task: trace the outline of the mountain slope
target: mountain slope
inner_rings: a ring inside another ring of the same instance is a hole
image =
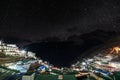
[[[50,38],[50,41],[47,37],[47,41],[46,39],[44,43],[44,41],[39,43],[33,43],[29,45],[25,46],[25,48],[34,52],[38,54],[36,55],[39,56],[43,59],[49,61],[54,64],[60,66],[66,66],[70,65],[72,61],[74,61],[78,56],[80,60],[81,59],[87,56],[89,56],[94,53],[91,52],[93,52],[98,49],[99,49],[105,45],[106,43],[106,42],[110,41],[113,37],[117,37],[119,35],[115,32],[109,32],[100,30],[96,30],[96,31],[89,33],[88,33],[81,35],[75,35],[68,37],[69,38],[65,41],[60,40],[56,38],[57,40],[56,42],[54,39]]]

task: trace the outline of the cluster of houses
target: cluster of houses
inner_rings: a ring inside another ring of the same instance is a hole
[[[27,71],[29,68],[31,64],[35,64],[38,63],[39,65],[38,64],[39,68],[37,70],[41,72],[46,72],[46,69],[50,69],[49,70],[53,69],[60,70],[59,68],[52,66],[46,61],[44,61],[40,59],[37,58],[35,53],[32,52],[19,49],[20,48],[16,45],[14,44],[8,44],[1,41],[0,42],[0,54],[3,54],[11,56],[16,56],[26,58],[25,60],[16,62],[17,63],[9,63],[3,64],[6,66],[11,69],[19,70],[21,72],[27,72]],[[29,58],[34,58],[34,60],[29,60]],[[28,57],[28,61],[24,62],[26,60],[27,60]]]
[[[1,40],[0,43],[0,53],[2,53],[6,55],[14,56],[25,57],[31,57],[35,58],[35,53],[28,51],[22,50],[18,49],[20,48],[16,46],[18,45],[13,44],[9,44],[3,43]]]
[[[120,62],[118,61],[113,61],[113,58],[115,58],[111,55],[103,57],[97,57],[94,63],[95,63],[95,67],[100,69],[112,72],[116,71],[120,71]],[[100,58],[101,58],[101,60],[97,59]]]
[[[94,72],[94,68],[97,69],[99,69],[111,72],[120,71],[120,48],[118,47],[116,48],[115,46],[115,51],[113,48],[111,52],[110,50],[110,54],[109,51],[107,55],[101,54],[96,55],[92,58],[85,59],[81,62],[78,61],[78,62],[72,65],[73,69],[76,69],[78,71],[87,70],[91,70],[92,71],[93,70]]]

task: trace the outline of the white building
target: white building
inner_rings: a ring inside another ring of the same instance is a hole
[[[33,57],[34,58],[36,54],[32,52],[28,51],[27,53],[28,57]]]
[[[11,55],[14,56],[19,55],[18,52],[19,50],[17,46],[13,44],[8,44],[2,43],[0,40],[0,52],[2,52],[7,55]]]
[[[0,52],[2,52],[6,55],[16,56],[25,57],[29,57],[36,58],[35,53],[28,51],[28,52],[24,50],[18,50],[20,49],[16,46],[18,45],[13,44],[9,44],[3,43],[1,40],[0,42]]]
[[[33,74],[29,75],[24,75],[22,78],[22,80],[34,80],[35,74],[34,72]]]
[[[26,57],[27,53],[25,50],[19,50],[19,52],[18,52],[21,57],[24,57],[22,56]]]
[[[120,70],[120,62],[109,62],[109,66],[115,67],[115,68]]]

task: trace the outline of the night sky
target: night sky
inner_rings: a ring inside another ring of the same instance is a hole
[[[0,36],[3,37],[12,38],[25,41],[31,43],[40,41],[45,39],[49,37],[57,37],[64,41],[64,40],[68,39],[69,36],[76,35],[80,35],[91,32],[97,30],[112,31],[119,32],[120,30],[120,26],[120,1],[118,0],[0,0]]]

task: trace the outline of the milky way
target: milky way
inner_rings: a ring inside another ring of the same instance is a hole
[[[113,30],[117,31],[119,30],[120,10],[119,12],[120,8],[119,4],[120,2],[119,0],[112,0],[108,1],[102,0],[73,0],[69,1],[69,0],[64,1],[58,0],[33,0],[29,1],[29,0],[11,0],[7,1],[0,1],[0,35],[3,36],[8,36],[17,37],[25,39],[27,39],[35,41],[40,40],[46,37],[55,36],[62,38],[75,34],[80,34],[87,33],[91,31],[93,31],[97,29],[109,30]]]
[[[88,56],[88,54],[81,53],[88,50],[94,47],[105,43],[110,39],[115,37],[118,32],[120,32],[120,1],[118,0],[62,0],[10,0],[6,1],[4,0],[0,0],[0,39],[3,39],[1,38],[8,40],[5,42],[15,43],[20,46],[25,46],[25,50],[29,50],[33,51],[40,57],[51,62],[52,63],[59,65],[67,65],[77,57],[80,56],[82,57],[80,59],[86,55]],[[46,40],[51,41],[47,43],[46,41]],[[45,41],[46,43],[42,42],[43,41]],[[51,43],[52,40],[54,42],[52,43]],[[69,42],[69,41],[73,41],[74,42]],[[61,41],[59,42],[56,41]]]

